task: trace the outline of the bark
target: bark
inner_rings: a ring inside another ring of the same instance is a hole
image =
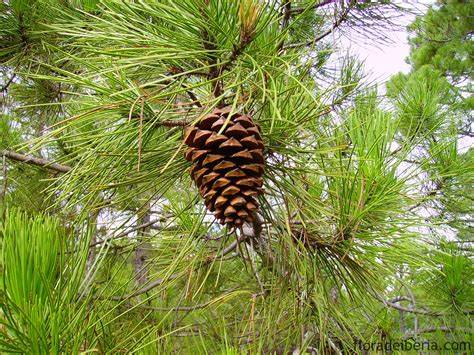
[[[27,155],[7,150],[3,150],[1,154],[5,157],[17,161],[22,162],[56,171],[56,172],[65,173],[69,172],[71,169],[71,167],[64,165],[52,162],[48,160],[30,155]]]
[[[3,180],[2,189],[0,195],[0,200],[4,205],[5,197],[7,192],[8,184],[8,175],[6,161],[6,157],[7,156],[3,155],[2,162],[2,168]]]
[[[100,210],[95,210],[91,215],[89,221],[91,230],[93,230],[93,234],[91,238],[91,246],[93,247],[89,247],[89,252],[86,265],[86,270],[88,273],[91,269],[93,265],[96,258],[96,250],[94,246],[98,239],[97,236],[103,237],[106,235],[106,231],[102,229],[98,229],[97,227],[98,217],[100,213]]]
[[[89,249],[85,267],[85,276],[86,280],[84,284],[88,290],[93,280],[94,274],[94,264],[96,260],[97,256],[96,247],[89,247]],[[91,242],[96,241],[98,236],[104,237],[106,235],[106,231],[103,229],[98,229],[97,226],[98,218],[101,210],[97,210],[90,214],[88,222],[90,230],[93,234],[91,238]]]
[[[137,225],[145,225],[145,227],[139,228],[137,231],[137,237],[138,245],[135,251],[134,260],[134,264],[135,280],[137,287],[143,287],[148,281],[148,269],[147,264],[148,252],[150,248],[150,244],[148,240],[148,236],[150,229],[150,203],[146,202],[139,210],[137,216]]]

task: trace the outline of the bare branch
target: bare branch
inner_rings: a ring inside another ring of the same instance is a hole
[[[336,2],[338,0],[326,0],[321,2],[320,2],[311,6],[304,7],[294,8],[290,10],[290,15],[297,15],[307,11],[314,10],[319,8]]]
[[[348,5],[346,9],[342,12],[341,16],[334,22],[330,29],[329,29],[317,37],[307,42],[290,44],[284,47],[283,46],[283,50],[302,47],[307,47],[315,45],[317,43],[335,31],[347,18],[347,16],[350,10],[355,3],[355,1],[351,1]]]
[[[286,0],[283,5],[283,18],[281,24],[281,32],[285,31],[289,24],[289,23],[291,16],[291,0]],[[277,52],[280,52],[284,45],[285,40],[283,37],[277,47]]]
[[[404,296],[399,296],[397,297],[396,297],[390,300],[388,300],[388,302],[393,303],[397,303],[403,301],[411,301],[408,297]]]
[[[426,202],[430,200],[435,196],[442,190],[444,186],[443,181],[437,181],[434,188],[427,192],[419,202],[407,209],[408,213],[409,212],[419,207],[425,203]]]
[[[165,221],[168,217],[162,217],[162,218],[151,220],[147,222],[129,229],[128,230],[121,233],[116,236],[112,236],[103,240],[90,244],[89,247],[93,247],[101,244],[109,242],[109,241],[119,239],[124,237],[135,231],[142,229],[144,229],[156,223]]]
[[[3,181],[3,185],[2,190],[0,194],[0,200],[2,203],[4,202],[8,186],[8,175],[6,161],[6,157],[7,156],[3,155],[2,160],[2,165]]]
[[[444,332],[457,332],[472,333],[472,330],[468,328],[460,328],[452,326],[442,326],[438,327],[432,327],[419,329],[417,332],[411,332],[405,335],[403,339],[407,339],[417,335],[420,334],[430,333],[434,333],[439,331]]]
[[[404,312],[434,316],[441,316],[444,314],[440,313],[421,309],[409,308],[402,306],[392,302],[380,299],[384,305]]]
[[[291,15],[292,10],[291,7],[291,0],[285,0],[283,7],[284,7],[282,23],[281,24],[281,29],[284,30],[288,25]]]
[[[14,73],[5,84],[1,87],[0,88],[0,92],[2,92],[7,91],[9,87],[13,82],[16,77],[16,73]]]
[[[132,298],[138,296],[147,292],[167,281],[173,280],[178,278],[183,275],[181,273],[177,273],[169,276],[165,278],[161,278],[154,281],[142,288],[125,296],[115,297],[111,298],[114,300],[124,300]],[[235,241],[225,248],[217,255],[213,256],[209,256],[197,269],[205,266],[210,264],[215,261],[225,256],[235,250],[241,242],[245,241],[249,236],[245,235],[241,235],[240,237],[237,237]]]
[[[442,313],[429,310],[422,309],[416,308],[410,308],[404,307],[395,303],[388,301],[387,301],[380,298],[378,299],[385,305],[392,308],[405,312],[417,314],[421,314],[429,316],[439,317],[444,315],[446,315]],[[474,311],[463,311],[461,312],[467,315],[474,313],[472,312]]]
[[[165,120],[158,123],[163,126],[172,128],[173,127],[184,127],[190,124],[192,122],[186,120],[174,121]]]
[[[3,150],[2,155],[12,160],[13,160],[25,163],[56,171],[61,173],[65,173],[69,172],[72,168],[68,166],[52,162],[45,159],[40,158],[11,151],[7,150]]]
[[[209,301],[191,306],[187,306],[167,307],[159,307],[147,306],[143,306],[139,307],[148,310],[163,311],[177,311],[190,312],[196,310],[205,308],[212,304],[216,303],[220,300],[218,299],[211,299]],[[218,298],[223,298],[230,294],[226,294],[221,296]]]

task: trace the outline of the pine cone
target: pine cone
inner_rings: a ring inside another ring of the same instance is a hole
[[[199,190],[201,197],[204,198],[207,209],[212,211],[221,224],[226,224],[231,227],[241,226],[244,221],[252,222],[259,205],[256,198],[263,193],[262,185],[263,181],[262,177],[264,169],[263,144],[259,129],[249,116],[236,113],[229,117],[231,107],[216,109],[210,114],[205,117],[193,127],[188,127],[185,132],[185,142],[189,147],[185,154],[185,158],[193,163],[191,170],[191,176]]]

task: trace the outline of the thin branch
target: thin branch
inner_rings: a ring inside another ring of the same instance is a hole
[[[8,177],[8,175],[6,161],[6,157],[4,154],[2,157],[2,165],[3,181],[3,185],[2,190],[0,196],[0,200],[2,203],[3,204],[4,202],[8,186],[8,181],[7,183]]]
[[[285,0],[284,4],[283,5],[284,9],[282,22],[281,25],[281,29],[283,30],[288,26],[291,15],[292,10],[291,7],[291,0]]]
[[[112,236],[100,241],[95,242],[90,244],[89,247],[90,248],[104,243],[108,243],[110,241],[122,238],[126,236],[135,231],[146,228],[156,223],[165,221],[168,217],[160,217],[162,218],[152,220],[148,222],[142,224],[129,229],[115,236]]]
[[[143,97],[142,97],[141,101],[140,114],[139,124],[138,141],[138,158],[137,169],[138,173],[140,170],[140,166],[142,155],[142,148],[143,138],[142,140],[143,132],[143,123],[144,105],[145,101]]]
[[[25,163],[56,171],[61,173],[65,173],[69,172],[72,168],[68,166],[52,162],[45,159],[40,158],[11,151],[7,150],[3,150],[2,155],[12,160],[13,160]]]
[[[474,332],[471,329],[467,328],[460,328],[452,326],[441,326],[439,327],[432,327],[419,329],[418,331],[409,333],[404,336],[404,339],[407,339],[417,335],[420,334],[430,333],[434,333],[439,331],[446,332],[459,332],[470,333]]]
[[[337,355],[342,355],[342,352],[340,350],[332,340],[330,337],[326,336],[326,340],[329,345]]]
[[[405,312],[433,316],[441,316],[444,314],[440,313],[421,309],[409,308],[408,308],[389,301],[385,300],[379,298],[382,302],[385,305],[392,308]]]
[[[251,43],[254,37],[253,33],[243,36],[241,32],[240,43],[237,45],[234,44],[233,49],[228,59],[222,62],[218,68],[213,66],[218,62],[210,62],[211,66],[209,74],[209,78],[215,80],[214,86],[213,93],[216,98],[222,96],[223,92],[222,82],[220,78],[223,73],[231,67],[236,60],[245,49],[247,45]]]
[[[186,91],[186,93],[191,100],[191,103],[197,106],[198,107],[202,107],[202,105],[194,92],[189,89],[184,83],[181,83],[181,87],[185,89]]]
[[[159,122],[159,126],[160,125],[167,127],[184,127],[190,124],[192,122],[187,120],[173,121],[166,120],[164,121]]]
[[[338,0],[327,0],[320,2],[311,6],[304,7],[294,8],[290,10],[290,15],[297,15],[307,11],[314,10],[318,9],[319,8],[336,2]]]
[[[157,311],[174,311],[178,312],[179,311],[186,312],[190,312],[196,310],[205,308],[214,302],[214,300],[212,300],[205,303],[199,304],[192,306],[181,306],[169,308],[163,307],[143,306],[139,308],[142,309]]]
[[[202,105],[197,97],[194,92],[190,90],[188,86],[186,86],[182,81],[180,85],[180,86],[185,89],[186,93],[191,100],[191,104],[193,104],[197,106],[198,107],[202,107]],[[163,81],[164,84],[169,85],[173,84],[174,80],[178,80],[178,78],[180,78],[175,75],[183,73],[183,70],[178,68],[174,68],[176,69],[172,72],[168,73],[169,75],[173,76],[173,79],[168,81]]]
[[[404,307],[395,303],[379,298],[380,301],[385,305],[392,308],[405,312],[417,314],[420,314],[437,317],[445,315],[443,313],[427,310],[414,308],[410,308]],[[466,314],[468,315],[474,313],[471,311],[463,311],[462,313]]]
[[[2,92],[7,91],[9,87],[13,82],[16,77],[16,73],[14,73],[4,85],[0,88],[0,92]]]
[[[158,122],[154,123],[155,125],[160,126],[171,128],[178,127],[185,127],[192,123],[192,121],[190,120],[165,120]],[[130,119],[136,119],[140,120],[140,116],[130,116]],[[188,111],[180,111],[176,113],[185,113]],[[144,122],[149,122],[149,120],[144,120]]]
[[[473,138],[474,136],[474,132],[466,130],[460,130],[459,133],[460,135],[467,136]]]
[[[209,301],[191,306],[187,306],[167,307],[163,307],[143,306],[139,307],[147,310],[164,311],[177,311],[190,312],[196,310],[205,308],[212,304],[216,303],[219,301],[215,299],[213,299],[209,300]],[[224,298],[225,294],[219,298]]]
[[[441,191],[444,186],[443,182],[442,181],[438,181],[437,183],[436,181],[435,187],[425,194],[421,200],[417,203],[409,208],[408,209],[407,211],[409,212],[419,207],[434,196],[440,191]]]
[[[333,24],[330,29],[329,29],[316,38],[306,42],[290,44],[282,48],[282,50],[290,49],[294,48],[305,47],[313,46],[314,45],[335,31],[346,19],[349,12],[353,5],[354,5],[355,1],[353,0],[348,5],[341,15]]]
[[[166,281],[170,281],[178,278],[183,275],[180,273],[176,273],[167,277],[158,279],[150,283],[144,287],[136,291],[124,296],[114,297],[111,299],[116,300],[124,300],[132,298],[140,295],[145,293],[162,284]],[[197,269],[205,266],[225,256],[235,250],[241,242],[245,242],[244,241],[251,236],[245,235],[240,236],[236,238],[237,239],[228,246],[222,250],[220,254],[213,256],[209,256]]]
[[[245,49],[247,45],[251,42],[253,38],[249,37],[240,41],[239,45],[234,45],[233,49],[228,59],[222,63],[222,64],[218,70],[213,76],[218,79],[235,61]],[[215,96],[219,96],[217,94],[216,92]]]
[[[283,5],[283,17],[281,25],[281,32],[284,32],[286,29],[288,27],[291,15],[291,0],[286,0],[284,4]],[[277,47],[277,52],[280,52],[284,45],[285,40],[283,37]]]
[[[387,301],[388,302],[392,303],[396,303],[404,301],[411,301],[410,298],[409,298],[405,296],[400,296],[396,297],[392,299]]]

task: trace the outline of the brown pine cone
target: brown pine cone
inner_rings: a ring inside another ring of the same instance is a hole
[[[221,224],[226,224],[231,227],[241,226],[244,221],[252,222],[259,205],[257,201],[258,195],[262,194],[264,163],[263,149],[264,147],[259,129],[249,116],[236,113],[229,117],[230,107],[216,109],[210,114],[205,117],[193,127],[188,127],[185,132],[185,142],[189,147],[185,154],[185,158],[193,163],[191,171],[191,176],[199,190],[201,196],[205,201],[206,206],[215,216]]]

